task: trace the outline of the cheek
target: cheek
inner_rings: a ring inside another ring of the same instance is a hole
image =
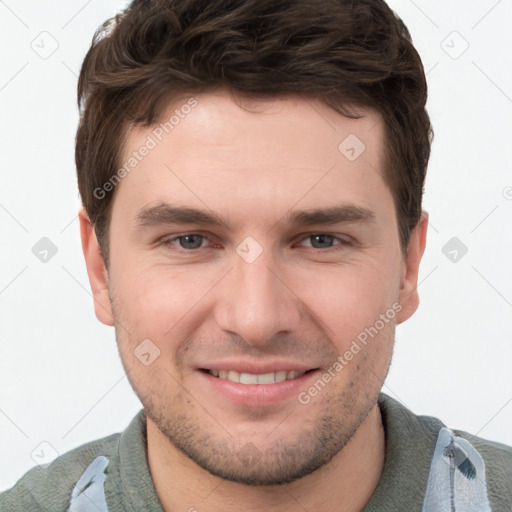
[[[308,279],[300,278],[295,278],[295,287],[304,290],[299,296],[308,299],[303,301],[328,328],[327,334],[342,345],[340,349],[347,344],[366,328],[372,326],[384,314],[391,309],[390,316],[394,315],[393,304],[396,300],[394,280],[390,279],[393,269],[386,270],[380,267],[365,264],[328,269],[324,272],[317,272]]]
[[[305,291],[304,295],[317,310],[333,315],[343,315],[339,318],[355,315],[359,318],[367,318],[375,313],[379,314],[382,307],[386,309],[390,306],[389,300],[392,295],[390,281],[386,276],[384,270],[367,265],[352,265],[342,268],[328,269],[324,272],[318,270],[313,274],[295,278],[296,282],[302,281],[302,287]]]
[[[129,277],[117,280],[115,290],[120,298],[121,320],[125,323],[128,330],[139,339],[149,338],[159,345],[163,351],[169,348],[169,341],[173,339],[186,339],[191,319],[194,320],[200,310],[200,301],[218,279],[218,275],[212,275],[212,271],[202,271],[197,267],[180,268],[167,266],[155,266],[147,268],[141,266],[139,271],[133,272],[134,264],[130,273],[126,273]]]
[[[213,290],[225,270],[215,266],[199,265],[185,266],[145,265],[139,261],[124,266],[118,265],[119,273],[111,279],[119,301],[120,320],[132,334],[134,345],[149,337],[165,351],[171,352],[177,348],[168,344],[170,340],[181,340],[185,342],[197,323],[205,319],[215,307],[215,297],[220,290]],[[295,301],[299,298],[320,322],[317,327],[325,330],[325,334],[339,345],[339,352],[366,328],[372,326],[392,305],[395,299],[395,274],[398,270],[385,259],[382,253],[378,257],[337,265],[317,263],[313,265],[289,266],[289,272],[283,270],[283,278],[293,292],[288,299]]]

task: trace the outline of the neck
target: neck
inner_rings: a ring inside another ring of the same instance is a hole
[[[147,417],[148,460],[152,478],[159,498],[166,512],[177,510],[195,512],[206,509],[212,512],[235,512],[242,508],[247,511],[284,512],[300,509],[330,512],[360,512],[369,500],[378,485],[384,465],[385,453],[385,435],[377,403],[362,424],[343,449],[329,462],[311,474],[288,484],[276,486],[249,486],[224,480],[205,471],[174,447],[151,420]]]

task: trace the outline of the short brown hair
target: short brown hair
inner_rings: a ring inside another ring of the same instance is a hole
[[[159,119],[161,103],[185,92],[203,92],[222,86],[238,94],[271,97],[295,94],[316,98],[342,114],[352,116],[350,106],[370,107],[378,111],[383,118],[386,141],[384,178],[393,196],[402,251],[406,252],[411,232],[421,216],[423,189],[433,131],[426,110],[427,87],[423,66],[404,25],[382,0],[136,0],[122,12],[99,27],[81,68],[78,86],[78,100],[81,116],[76,138],[76,161],[79,191],[85,208],[93,225],[108,268],[109,222],[115,188],[98,197],[97,191],[117,173],[125,138],[129,125],[152,126]]]

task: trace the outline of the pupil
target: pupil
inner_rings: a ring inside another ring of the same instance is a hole
[[[188,235],[180,237],[180,240],[182,247],[189,249],[195,249],[200,247],[201,245],[201,236],[197,235]],[[192,239],[196,238],[196,243],[192,242],[191,244],[186,241]],[[184,244],[183,240],[185,240]]]
[[[327,243],[329,245],[330,242],[332,242],[333,236],[331,235],[315,235],[312,237],[314,241],[318,240],[321,243],[319,244],[325,243],[323,244]],[[315,246],[315,241],[314,243],[313,241],[313,246]]]

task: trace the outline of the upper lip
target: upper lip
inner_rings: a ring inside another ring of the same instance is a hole
[[[199,369],[210,370],[228,370],[237,371],[241,373],[258,374],[263,374],[281,371],[295,371],[304,372],[309,370],[316,369],[316,367],[306,364],[289,360],[254,361],[235,359],[225,359],[221,360],[217,360],[200,366]]]

